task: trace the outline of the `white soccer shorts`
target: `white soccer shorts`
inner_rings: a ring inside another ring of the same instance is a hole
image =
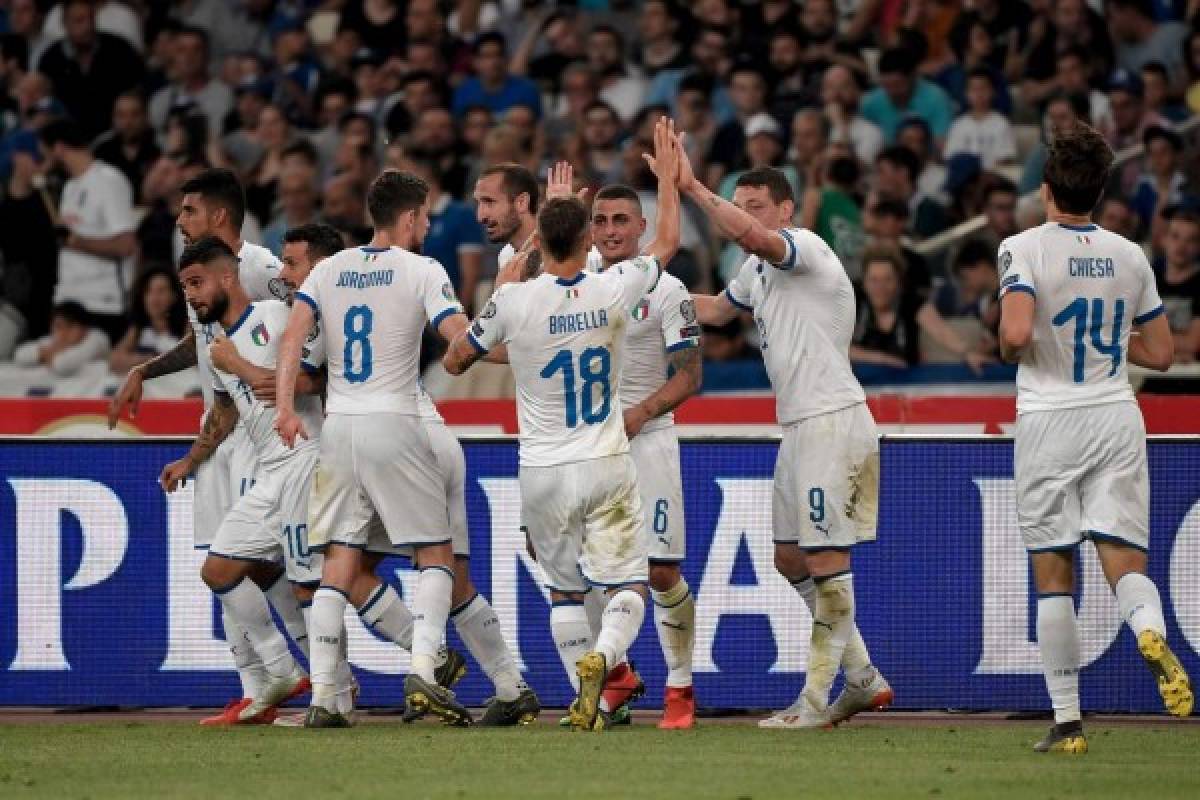
[[[425,423],[417,415],[393,414],[348,415],[334,413],[327,418],[321,434],[320,457],[309,512],[311,546],[320,547],[332,543],[390,555],[400,546],[441,544],[452,541],[447,496],[447,478],[433,448]],[[370,523],[377,514],[382,527]]]
[[[1049,411],[1029,412],[1019,415],[1015,432],[1014,463],[1018,519],[1024,543],[1029,552],[1072,549],[1084,539],[1115,542],[1146,550],[1149,544],[1148,508],[1149,486],[1144,420],[1135,402],[1119,402],[1089,407]]]
[[[207,549],[211,544],[216,532],[234,504],[253,484],[258,460],[243,426],[238,425],[218,447],[209,458],[195,470],[193,488],[193,524],[194,546],[199,549]]]
[[[879,441],[874,421],[865,402],[844,409],[810,418],[785,427],[776,463],[773,491],[773,540],[779,543],[796,543],[804,550],[843,549],[876,539],[879,486]]]
[[[618,455],[550,467],[521,467],[519,473],[523,521],[527,528],[548,588],[561,592],[583,592],[592,586],[611,588],[628,584],[645,583],[648,579],[648,548],[635,467],[629,455]]]
[[[640,433],[630,440],[630,454],[635,464],[649,544],[650,562],[681,563],[686,557],[686,533],[679,447],[677,435],[673,427],[669,426],[653,431]]]
[[[287,459],[271,464],[260,464],[254,484],[233,506],[219,529],[209,550],[210,554],[234,559],[271,563],[284,562],[289,582],[315,587],[321,579],[322,557],[309,549],[307,520],[310,494],[318,456],[318,447],[311,445],[293,451]]]

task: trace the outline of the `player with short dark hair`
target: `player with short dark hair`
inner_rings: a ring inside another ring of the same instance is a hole
[[[1182,717],[1192,713],[1193,695],[1187,674],[1166,643],[1167,633],[1158,589],[1147,576],[1149,486],[1144,422],[1127,377],[1128,362],[1164,372],[1172,363],[1173,341],[1151,268],[1140,246],[1095,225],[1091,219],[1113,165],[1113,153],[1101,134],[1079,122],[1050,139],[1040,195],[1047,211],[1047,223],[1006,239],[1000,246],[1001,296],[1000,346],[1005,359],[1019,364],[1014,460],[1018,520],[1038,591],[1037,639],[1056,724],[1034,749],[1040,752],[1086,753],[1079,701],[1080,638],[1074,605],[1076,550],[1085,538],[1092,541],[1123,618],[1137,638],[1137,646],[1155,677],[1168,713]]]

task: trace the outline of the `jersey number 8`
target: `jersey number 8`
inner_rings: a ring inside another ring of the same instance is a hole
[[[566,428],[575,428],[578,424],[581,410],[583,422],[590,425],[604,421],[609,416],[611,409],[611,355],[608,349],[603,347],[586,348],[581,354],[578,366],[582,385],[578,393],[582,398],[576,396],[576,373],[573,353],[566,349],[560,350],[541,372],[541,377],[549,379],[559,371],[563,372],[563,384]],[[600,405],[597,409],[595,395],[597,386],[600,391]]]
[[[343,352],[344,374],[347,381],[351,383],[362,383],[369,379],[373,370],[372,346],[369,337],[372,330],[373,312],[368,306],[359,305],[348,308],[344,320],[343,330],[346,338]],[[359,346],[360,362],[356,367],[354,357],[354,347],[357,342]]]

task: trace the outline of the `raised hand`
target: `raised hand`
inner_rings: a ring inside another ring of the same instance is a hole
[[[569,161],[559,161],[552,166],[548,177],[546,195],[547,199],[575,197],[583,202],[588,191],[586,187],[580,189],[578,193],[573,192],[573,167]]]
[[[655,125],[654,136],[654,154],[642,154],[648,166],[660,181],[677,182],[679,174],[681,155],[679,145],[676,139],[673,120],[665,116],[659,118]]]
[[[685,133],[681,131],[675,134],[676,145],[678,154],[678,185],[681,193],[685,193],[695,185],[697,181],[695,174],[687,154],[686,147]]]

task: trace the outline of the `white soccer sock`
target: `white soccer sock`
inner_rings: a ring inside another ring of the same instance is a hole
[[[801,694],[813,710],[822,711],[827,708],[830,688],[839,670],[845,648],[854,627],[855,604],[852,575],[849,571],[816,581],[816,599],[805,684]]]
[[[272,678],[284,678],[293,674],[296,664],[288,648],[287,641],[275,625],[266,599],[261,590],[253,581],[244,578],[231,586],[215,591],[221,602],[224,610],[240,624],[253,647],[261,659],[266,673]]]
[[[1078,683],[1080,663],[1080,636],[1071,595],[1056,595],[1039,596],[1037,610],[1037,636],[1047,688],[1053,706],[1056,725],[1081,719]]]
[[[299,601],[293,592],[285,574],[281,575],[264,593],[270,603],[283,622],[288,635],[297,645],[307,659],[309,656],[309,646],[308,631]]]
[[[392,587],[386,583],[381,583],[357,611],[363,622],[374,631],[406,651],[411,652],[414,626],[412,613]]]
[[[344,623],[344,612],[348,601],[346,595],[337,589],[322,586],[316,591],[309,613],[311,624],[312,648],[310,662],[313,687],[312,704],[321,706],[332,712],[339,712],[336,696],[339,688],[339,663],[342,663],[343,644],[346,634]]]
[[[338,662],[335,672],[335,709],[338,713],[347,714],[354,710],[354,691],[356,684],[353,673],[348,660],[348,638],[343,616],[338,655]]]
[[[645,601],[641,595],[631,589],[622,589],[613,594],[605,610],[602,629],[593,649],[605,656],[606,665],[609,669],[622,661],[635,640],[641,628],[645,614]]]
[[[847,681],[860,685],[867,685],[874,679],[877,671],[873,665],[865,643],[855,621],[852,632],[844,648],[840,666],[845,670]],[[810,576],[803,579],[789,582],[802,598],[811,614],[815,617],[817,590],[816,584]]]
[[[568,677],[575,692],[579,692],[579,682],[576,670],[576,663],[592,649],[592,639],[586,611],[583,604],[572,601],[558,601],[553,604],[550,615],[550,623],[553,640]]]
[[[1119,606],[1121,618],[1130,626],[1135,636],[1146,630],[1152,630],[1166,638],[1166,629],[1159,592],[1154,584],[1145,574],[1131,572],[1126,574],[1116,583],[1115,592]]]
[[[585,593],[583,606],[585,611],[592,641],[598,640],[603,622],[603,615],[609,601],[607,594],[600,587],[593,587]]]
[[[510,650],[502,635],[500,622],[494,610],[483,596],[476,593],[473,598],[450,613],[459,635],[468,649],[494,684],[497,698],[507,702],[516,700],[525,686]]]
[[[226,639],[242,686],[242,698],[253,698],[257,696],[268,677],[262,662],[247,636],[243,627],[223,608],[222,619]]]
[[[421,569],[413,599],[413,609],[412,672],[431,684],[436,683],[435,674],[437,654],[443,638],[449,613],[453,583],[453,572],[448,568],[435,566]]]
[[[670,687],[687,687],[692,685],[692,662],[694,642],[695,603],[686,580],[681,577],[675,586],[665,592],[651,591],[654,607],[653,612],[661,647],[668,670],[666,685]]]

